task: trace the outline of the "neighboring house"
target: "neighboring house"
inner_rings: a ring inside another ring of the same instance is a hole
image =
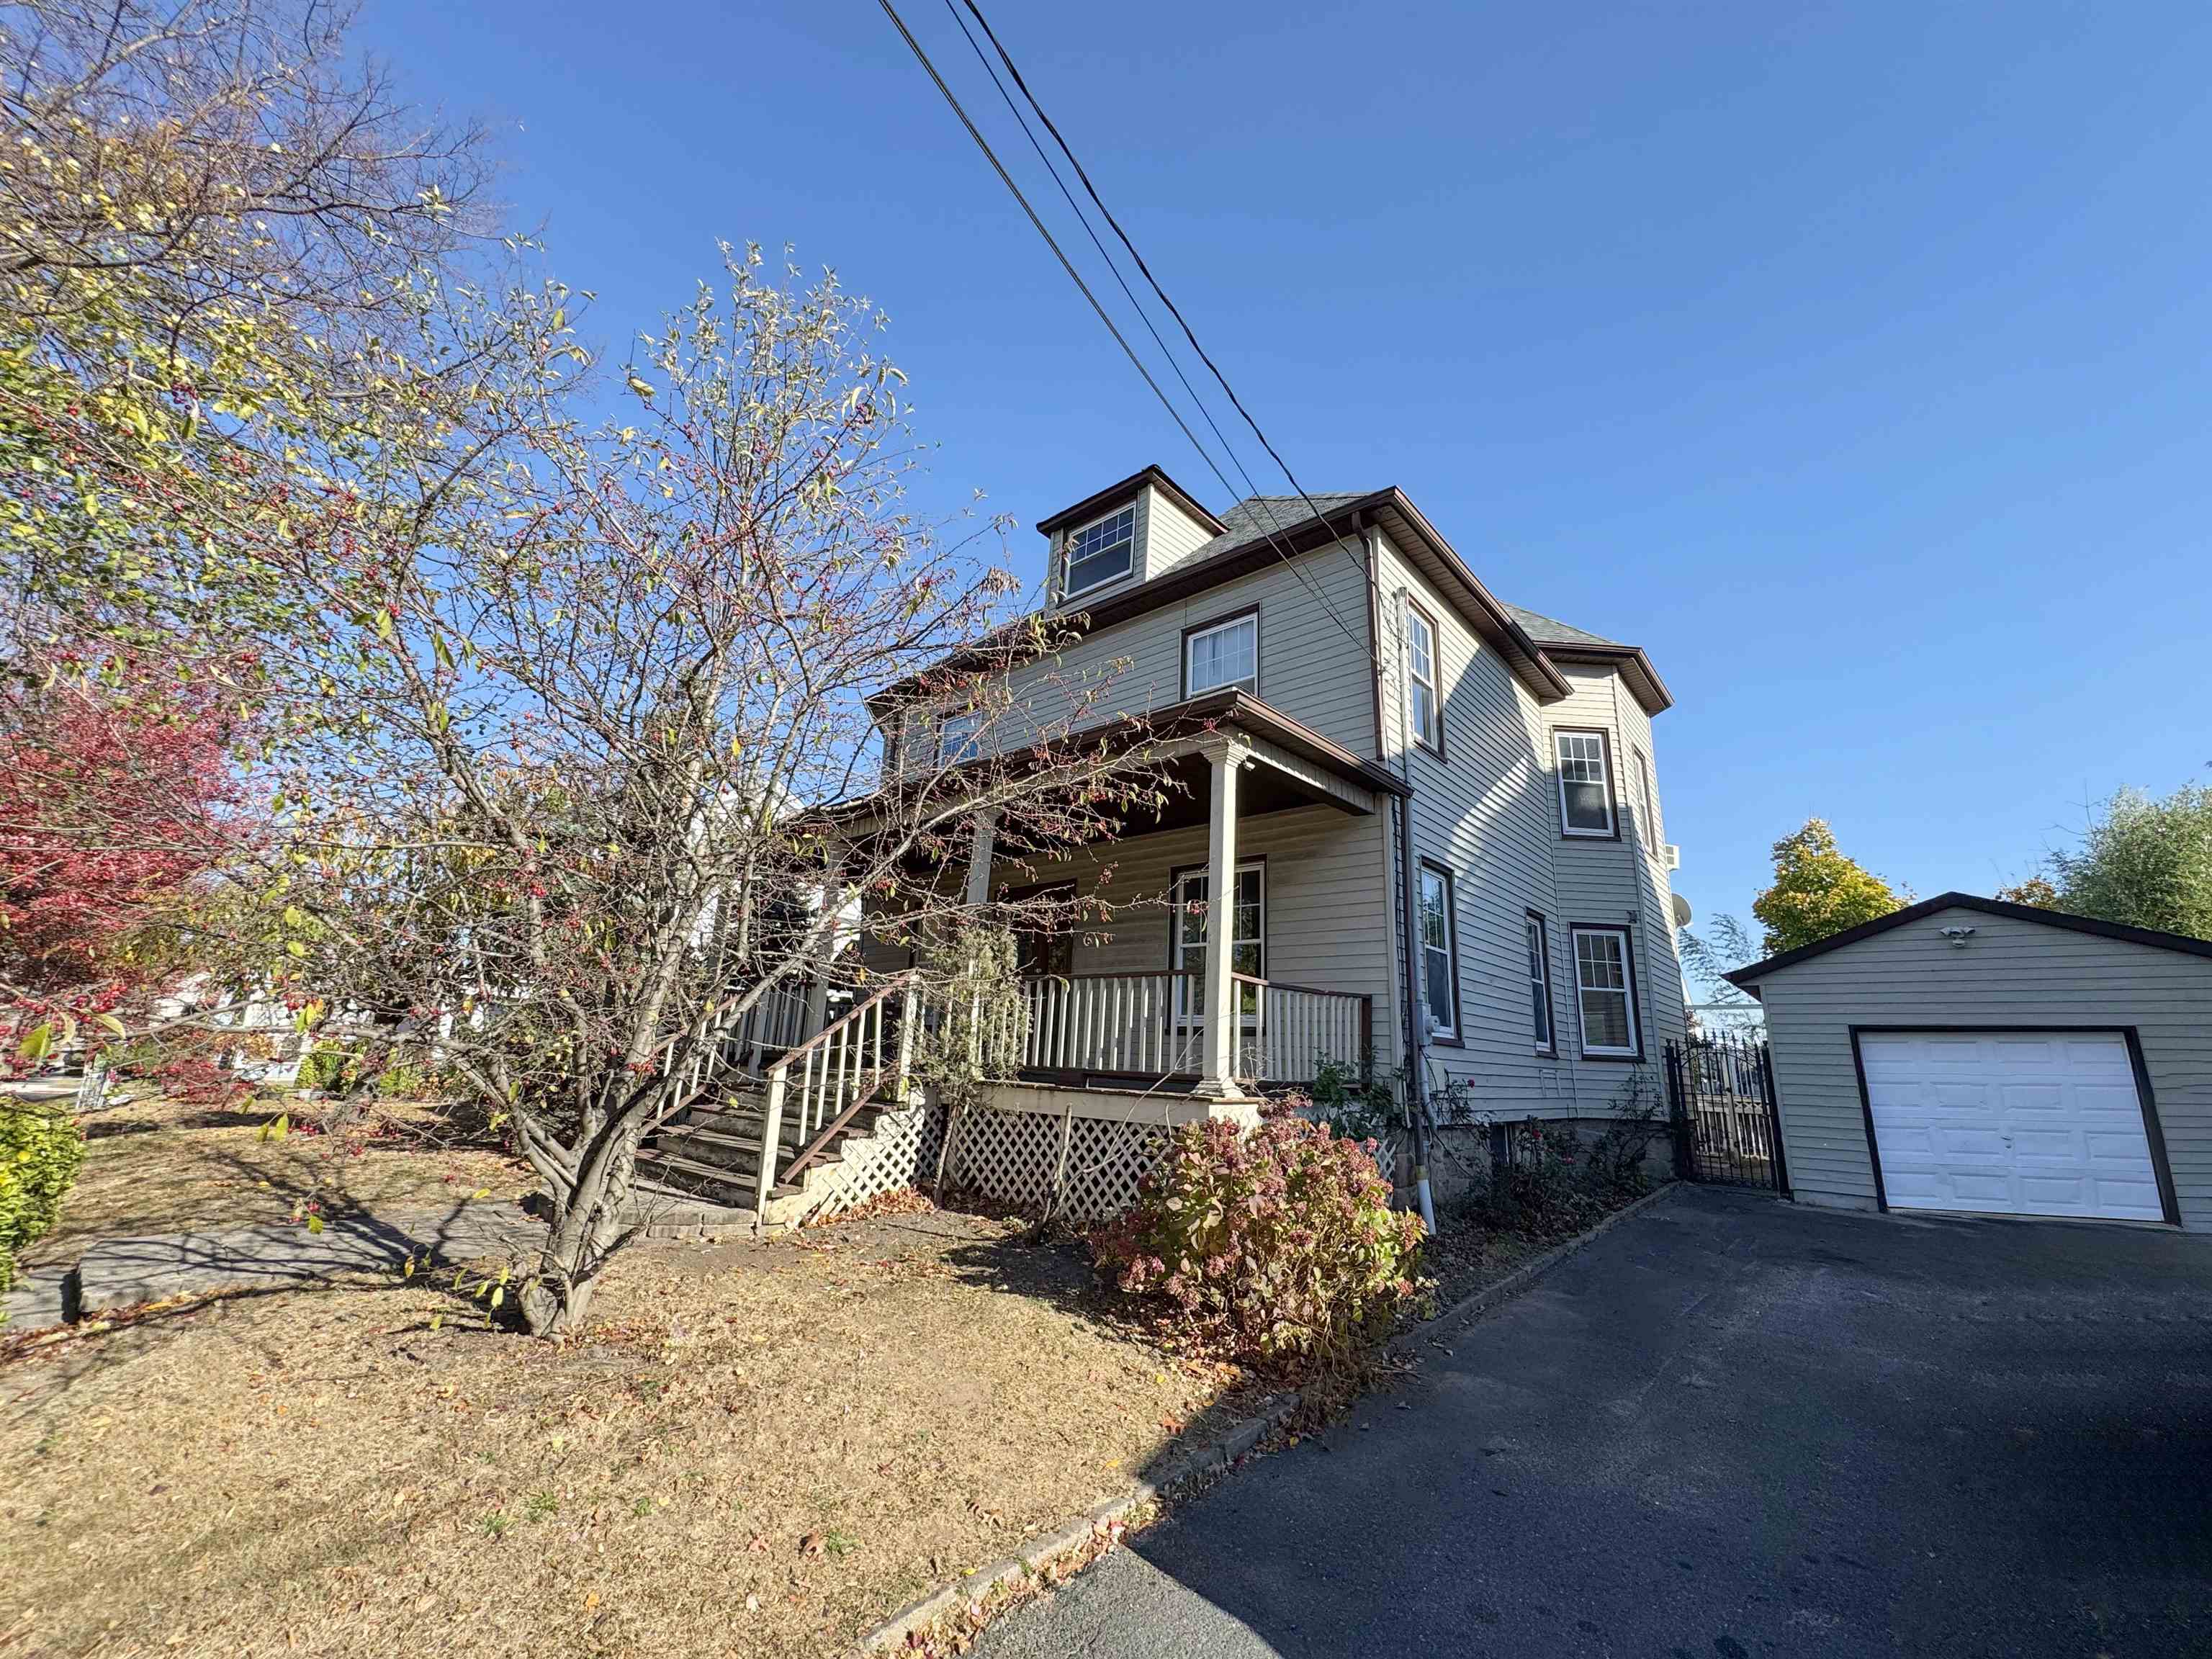
[[[1790,1188],[1797,1200],[1833,1206],[2133,1220],[2212,1231],[2212,942],[1951,892],[1729,975],[1765,1005]]]
[[[1205,1101],[1241,1101],[1253,1085],[1308,1085],[1323,1064],[1391,1073],[1418,1042],[1430,1085],[1455,1083],[1454,1104],[1496,1116],[1601,1115],[1684,1024],[1653,720],[1671,699],[1644,652],[1500,601],[1400,490],[1250,499],[1217,518],[1157,468],[1147,468],[1039,523],[1050,544],[1049,612],[1071,621],[1080,639],[1026,670],[1041,726],[1066,710],[1066,689],[1125,663],[1081,721],[1107,732],[1135,715],[1188,787],[1156,820],[1132,820],[1109,846],[1040,867],[1000,860],[969,872],[970,896],[1066,886],[1109,906],[1109,916],[1066,937],[1024,940],[1031,1021],[1025,1067],[1033,1080],[1091,1087],[1176,1082]],[[894,766],[1012,747],[1033,728],[1003,716],[982,730],[966,710],[922,706],[910,681],[876,700]],[[907,957],[877,944],[875,966],[895,969]]]

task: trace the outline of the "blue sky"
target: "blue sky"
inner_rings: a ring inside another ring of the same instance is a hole
[[[1684,848],[1678,887],[1702,913],[1747,910],[1773,840],[1817,813],[1868,866],[1922,892],[1993,890],[2081,826],[2084,803],[2126,783],[2160,792],[2202,778],[2212,754],[2203,667],[2212,637],[2212,12],[2198,5],[1334,6],[1000,4],[992,20],[1160,276],[1309,489],[1405,488],[1500,596],[1648,648],[1678,699],[1657,732],[1668,836]],[[414,94],[493,125],[516,218],[545,225],[561,275],[599,294],[594,331],[616,347],[714,272],[714,239],[787,243],[886,308],[945,507],[978,490],[1021,522],[1011,555],[1034,578],[1042,546],[1026,525],[1152,460],[1218,508],[1222,493],[1068,284],[872,1],[455,6],[369,0],[362,33]],[[942,3],[902,0],[901,10],[1054,224],[1079,240]]]

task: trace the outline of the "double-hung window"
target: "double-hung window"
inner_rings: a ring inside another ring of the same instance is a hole
[[[1420,940],[1424,1003],[1431,1036],[1455,1042],[1458,1036],[1455,933],[1451,875],[1434,866],[1424,866],[1420,871]]]
[[[1579,927],[1572,929],[1583,1051],[1585,1055],[1610,1058],[1635,1058],[1640,1054],[1627,929]]]
[[[940,765],[954,765],[979,757],[981,751],[981,732],[984,718],[982,711],[970,711],[956,715],[949,714],[940,718],[938,728],[938,750]]]
[[[1224,688],[1238,688],[1257,696],[1257,611],[1192,630],[1184,638],[1184,694],[1187,697]]]
[[[1409,602],[1407,606],[1407,672],[1410,720],[1414,737],[1423,745],[1442,753],[1441,705],[1438,692],[1437,631],[1432,619]]]
[[[1570,836],[1610,837],[1616,833],[1613,793],[1607,740],[1603,732],[1563,730],[1555,732],[1555,750],[1562,833]]]
[[[1544,916],[1531,910],[1524,917],[1528,981],[1532,1002],[1532,1026],[1534,1050],[1544,1054],[1556,1053],[1547,930]]]
[[[1067,539],[1065,597],[1072,597],[1127,576],[1133,568],[1134,538],[1134,506],[1105,516],[1071,532]]]

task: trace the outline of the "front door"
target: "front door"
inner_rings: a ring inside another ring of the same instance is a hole
[[[1202,1058],[1199,1040],[1204,1031],[1207,921],[1210,896],[1210,872],[1201,868],[1177,875],[1173,889],[1173,950],[1178,1029],[1193,1039],[1185,1046],[1186,1070],[1198,1070]],[[1256,861],[1237,866],[1232,922],[1232,970],[1260,979],[1265,975],[1265,865]],[[1237,987],[1242,1027],[1237,1071],[1250,1075],[1257,1064],[1258,989],[1251,986]]]

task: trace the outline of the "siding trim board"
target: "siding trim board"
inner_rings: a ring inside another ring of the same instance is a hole
[[[1997,1023],[1984,1024],[1851,1024],[1848,1030],[1868,1154],[1879,1209],[1890,1213],[1861,1046],[1863,1036],[1988,1036],[2005,1034],[2119,1036],[2123,1041],[2128,1055],[2166,1224],[2179,1228],[2182,1225],[2179,1200],[2151,1079],[2136,1025]]]

